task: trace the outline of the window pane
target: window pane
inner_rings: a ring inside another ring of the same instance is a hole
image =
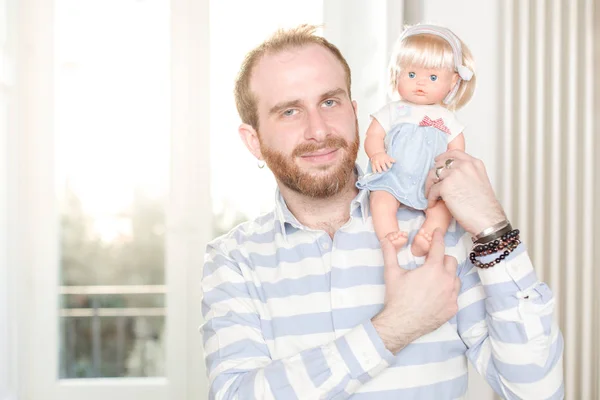
[[[234,80],[246,53],[256,46],[279,28],[287,28],[306,23],[320,25],[323,21],[323,0],[307,0],[300,2],[273,0],[250,1],[244,0],[211,0],[210,5],[210,67],[211,85],[210,89],[211,159],[211,189],[216,235],[224,233],[240,222],[271,210],[274,202],[275,181],[268,168],[259,169],[254,159],[240,140],[237,131],[240,122],[236,109],[233,94]],[[234,30],[243,34],[232,34],[231,26],[245,28]]]
[[[165,201],[168,189],[170,129],[170,19],[169,0],[55,0],[56,31],[55,42],[55,112],[57,191],[60,207],[60,223],[61,275],[59,324],[60,328],[59,370],[61,378],[126,377],[165,376],[165,262]]]

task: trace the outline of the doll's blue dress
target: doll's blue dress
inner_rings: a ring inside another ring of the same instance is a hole
[[[439,105],[416,105],[402,101],[396,101],[388,104],[372,116],[380,123],[386,132],[385,141],[386,152],[396,161],[389,170],[379,173],[373,173],[370,161],[366,173],[355,183],[359,189],[366,189],[371,191],[382,190],[389,192],[403,205],[420,210],[426,209],[425,185],[428,172],[435,166],[434,159],[440,154],[447,151],[448,143],[461,133],[464,127],[456,118],[452,112]]]

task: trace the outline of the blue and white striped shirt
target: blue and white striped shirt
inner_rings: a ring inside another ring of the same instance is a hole
[[[496,392],[509,399],[559,399],[563,397],[562,372],[563,338],[553,318],[554,298],[549,288],[538,280],[524,246],[520,245],[504,262],[486,270],[475,268],[467,258],[472,243],[468,234],[453,222],[445,237],[446,253],[456,258],[462,286],[458,299],[459,313],[439,329],[418,339],[394,355],[387,350],[370,321],[382,308],[384,297],[383,257],[369,211],[368,193],[362,190],[351,203],[351,219],[330,238],[326,232],[305,227],[289,212],[279,192],[274,211],[237,227],[208,245],[202,279],[204,323],[201,327],[209,376],[211,399],[437,399],[455,399],[464,397],[467,391],[468,358]],[[397,213],[400,229],[410,233],[409,244],[425,219],[422,212],[402,207]],[[409,245],[398,253],[399,265],[413,270],[425,260],[412,256]]]

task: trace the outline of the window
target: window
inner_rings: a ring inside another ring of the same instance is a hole
[[[165,376],[165,203],[168,193],[170,130],[170,50],[169,1],[155,1],[55,0],[55,97],[56,183],[60,214],[60,349],[60,379],[82,378]]]
[[[200,339],[197,329],[200,322],[199,277],[204,247],[210,236],[212,213],[202,171],[207,170],[208,142],[201,133],[208,131],[208,94],[202,90],[208,85],[208,67],[203,66],[208,55],[208,0],[55,0],[50,8],[45,0],[30,0],[22,9],[22,24],[24,35],[22,81],[26,83],[20,97],[19,141],[14,144],[18,157],[14,186],[21,203],[16,207],[19,263],[29,274],[21,280],[23,327],[22,345],[27,374],[19,378],[24,397],[34,400],[157,399],[200,398],[207,391]]]

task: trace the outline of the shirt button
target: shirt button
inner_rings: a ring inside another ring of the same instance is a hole
[[[330,247],[328,242],[322,242],[321,244],[323,249],[329,249],[329,247]]]

